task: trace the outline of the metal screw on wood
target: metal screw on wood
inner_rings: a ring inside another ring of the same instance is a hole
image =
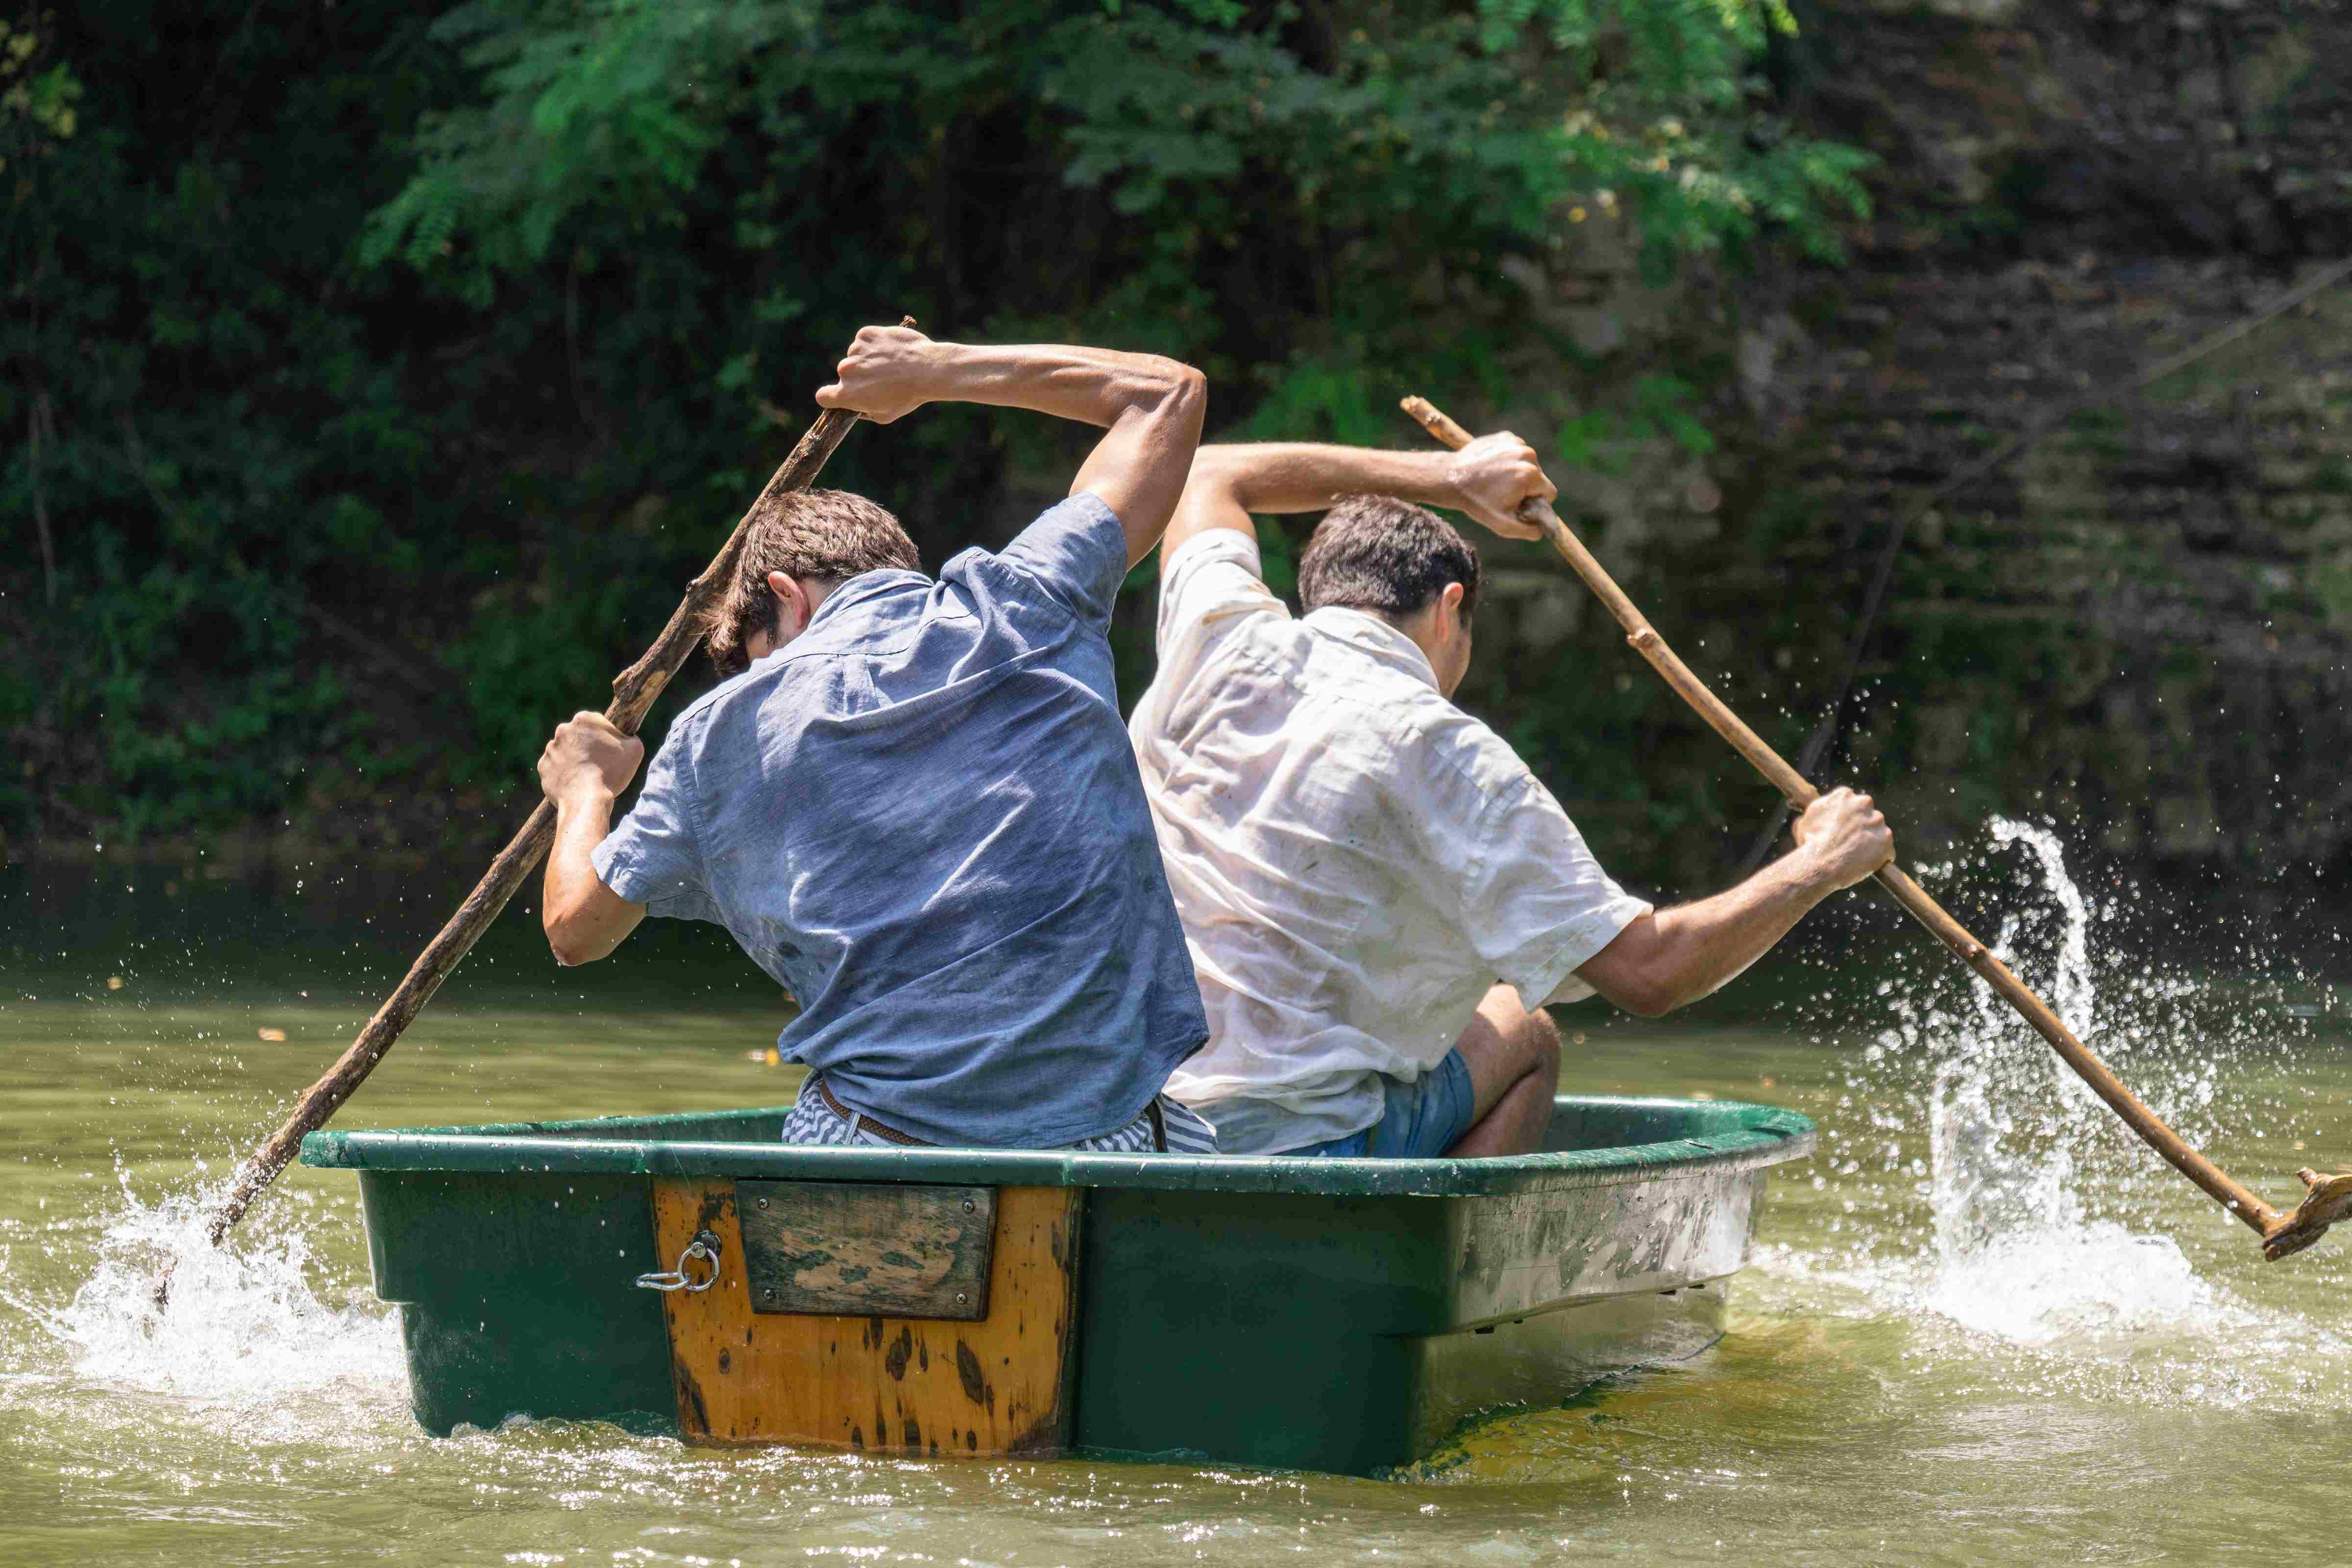
[[[959,1291],[956,1295],[956,1300],[959,1305],[966,1304],[968,1300],[966,1292]],[[967,1204],[967,1207],[971,1206]]]
[[[757,1206],[761,1209],[764,1210],[770,1207],[770,1199],[763,1197],[757,1199]]]
[[[973,1201],[968,1198],[962,1202],[963,1211],[969,1214],[975,1212],[975,1205]]]

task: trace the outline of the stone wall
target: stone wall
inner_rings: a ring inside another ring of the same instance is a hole
[[[1708,416],[1726,442],[1700,456],[1654,441],[1610,475],[1580,475],[1570,499],[1670,638],[1792,754],[1826,701],[1875,555],[1899,511],[2048,409],[2104,389],[2244,318],[2352,250],[2352,6],[2283,3],[1829,3],[1800,7],[1804,31],[1775,65],[1803,121],[1878,153],[1873,216],[1853,227],[1847,267],[1731,273],[1657,296],[1639,289],[1605,234],[1565,258],[1538,294],[1622,390],[1643,364],[1673,363],[1716,392]],[[2073,416],[2028,453],[1918,521],[1874,638],[1836,773],[1876,788],[1922,852],[1965,834],[1995,810],[2056,817],[2078,843],[2164,870],[2276,879],[2352,867],[2352,280],[2180,372]],[[1680,886],[1721,881],[1769,806],[1727,752],[1659,701],[1626,726],[1653,801],[1633,818],[1610,799],[1577,802],[1599,837]],[[1525,653],[1576,634],[1579,658],[1625,662],[1546,564],[1512,558]]]

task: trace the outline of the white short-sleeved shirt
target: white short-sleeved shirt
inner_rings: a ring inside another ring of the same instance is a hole
[[[1157,676],[1129,721],[1165,865],[1200,983],[1210,1037],[1170,1079],[1167,1091],[1214,1122],[1223,1152],[1269,1152],[1351,1135],[1383,1113],[1382,1073],[1409,1082],[1444,1059],[1497,978],[1513,985],[1528,1006],[1592,994],[1572,973],[1652,906],[1625,893],[1601,868],[1562,808],[1504,740],[1440,694],[1428,659],[1406,636],[1373,615],[1328,605],[1298,619],[1263,584],[1254,539],[1220,528],[1189,540],[1162,567]]]

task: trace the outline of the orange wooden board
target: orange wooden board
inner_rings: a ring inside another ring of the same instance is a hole
[[[1080,1188],[1006,1188],[999,1190],[987,1319],[971,1322],[754,1312],[746,1282],[732,1182],[664,1178],[655,1181],[655,1222],[659,1257],[673,1259],[706,1227],[724,1242],[719,1282],[707,1292],[665,1295],[680,1427],[688,1441],[720,1445],[807,1444],[893,1454],[994,1456],[1053,1451],[1066,1445],[1070,1422]]]

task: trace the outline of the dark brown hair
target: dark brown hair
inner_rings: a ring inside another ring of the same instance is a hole
[[[1361,495],[1340,498],[1314,532],[1299,566],[1298,587],[1307,610],[1334,605],[1396,616],[1411,616],[1428,605],[1450,581],[1463,584],[1462,616],[1466,623],[1475,611],[1480,583],[1480,561],[1475,552],[1455,529],[1424,508],[1387,496]]]
[[[740,672],[750,662],[744,645],[754,632],[778,633],[780,605],[767,582],[769,573],[780,571],[805,583],[837,584],[865,572],[888,568],[920,570],[915,546],[892,513],[864,498],[836,489],[814,489],[761,498],[734,579],[703,616],[703,632],[709,653],[723,676]]]

